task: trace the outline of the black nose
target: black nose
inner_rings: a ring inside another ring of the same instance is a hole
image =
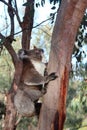
[[[44,53],[44,51],[45,50],[41,49],[41,52]]]

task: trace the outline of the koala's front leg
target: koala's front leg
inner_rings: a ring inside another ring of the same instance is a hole
[[[50,81],[54,80],[58,77],[55,73],[54,71],[53,73],[52,73],[45,77],[46,79],[45,78],[46,82],[47,83]]]
[[[24,81],[25,84],[28,85],[43,85],[47,83],[52,80],[54,80],[58,77],[55,73],[54,71],[52,74],[51,72],[51,74],[47,76],[43,76],[38,73],[39,74],[35,73],[37,74],[34,73],[30,79],[27,77]]]

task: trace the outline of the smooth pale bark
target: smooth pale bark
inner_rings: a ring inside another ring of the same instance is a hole
[[[69,74],[71,67],[71,58],[75,40],[77,32],[84,14],[85,10],[87,6],[87,0],[62,0],[62,2],[59,10],[57,16],[56,20],[52,37],[51,47],[50,60],[49,58],[48,72],[50,73],[55,71],[58,76],[58,77],[55,81],[51,81],[48,86],[47,94],[44,97],[44,101],[41,110],[38,126],[38,130],[63,130],[64,123],[66,115],[66,101],[67,91],[69,79]]]

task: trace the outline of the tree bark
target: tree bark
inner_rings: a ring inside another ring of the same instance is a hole
[[[6,111],[6,116],[5,117],[4,128],[2,129],[7,130],[16,130],[15,121],[16,123],[16,113],[17,115],[16,110],[14,105],[14,101],[15,89],[17,89],[20,81],[20,79],[22,72],[23,65],[21,60],[16,59],[15,66],[15,70],[13,82],[9,91],[6,96],[7,96]]]
[[[26,7],[25,12],[25,13],[22,24],[21,23],[22,27],[21,25],[23,33],[22,36],[22,48],[27,49],[31,48],[30,47],[31,34],[33,26],[34,10],[34,0],[30,1],[31,0],[27,0],[28,4]]]
[[[19,87],[20,79],[22,73],[23,65],[22,61],[18,58],[16,53],[14,49],[13,48],[11,43],[13,42],[14,34],[13,36],[14,32],[14,27],[12,23],[14,23],[12,18],[10,15],[11,23],[12,26],[11,27],[10,36],[6,38],[0,33],[0,38],[4,40],[4,45],[10,54],[11,55],[15,70],[13,82],[9,91],[7,95],[6,113],[4,127],[3,129],[6,130],[15,130],[16,128],[15,124],[16,122],[16,111],[14,105],[14,100],[15,90]],[[30,45],[31,33],[33,25],[34,9],[34,0],[32,0],[30,4],[28,4],[30,5],[25,7],[25,14],[23,20],[23,22],[21,22],[19,16],[18,17],[18,12],[16,12],[18,20],[19,20],[18,22],[20,23],[20,27],[21,27],[23,32],[22,33],[22,48],[25,49],[29,49]],[[27,0],[27,2],[30,2],[30,0]],[[12,11],[13,8],[10,7]],[[13,9],[12,13],[14,11]],[[8,3],[7,5],[9,6]],[[11,13],[10,11],[9,13]]]
[[[63,0],[59,9],[58,12],[54,28],[52,37],[51,46],[51,50],[49,62],[48,67],[48,72],[50,73],[55,71],[58,76],[58,78],[54,81],[52,81],[48,84],[48,88],[47,93],[44,97],[44,99],[40,114],[40,116],[38,126],[38,130],[63,130],[64,123],[66,115],[66,101],[67,91],[69,79],[69,74],[71,66],[71,58],[75,40],[77,32],[79,27],[85,11],[87,6],[87,0]]]

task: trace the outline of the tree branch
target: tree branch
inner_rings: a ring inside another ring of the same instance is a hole
[[[50,35],[48,32],[41,28],[42,29],[38,28],[41,30],[50,37],[51,37],[51,33]]]
[[[18,9],[16,0],[15,0],[15,4],[16,16],[20,26],[21,28],[21,21],[18,13]]]
[[[51,17],[47,19],[34,26],[33,26],[32,30],[33,29],[37,27],[46,22],[47,22],[47,21],[52,19],[52,17]],[[29,30],[29,28],[25,28],[25,29],[19,31],[13,34],[16,35],[26,30]]]
[[[10,36],[8,37],[3,36],[0,32],[0,39],[2,40],[3,44],[8,51],[12,58],[13,64],[14,62],[14,67],[16,67],[16,63],[18,58],[17,59],[17,55],[15,51],[10,42],[11,40],[11,42],[15,39],[11,39],[12,37],[10,39]]]
[[[13,38],[14,38],[14,34],[13,36],[14,32],[14,14],[13,9],[8,6],[8,13],[10,18],[11,24],[11,29],[10,34],[12,37]],[[9,0],[8,3],[12,8],[12,2],[11,4],[12,0]]]
[[[6,5],[12,10],[13,10],[13,11],[16,15],[19,25],[21,26],[21,21],[19,16],[17,10],[16,10],[10,5],[5,1],[4,0],[0,0],[0,1]]]
[[[18,60],[17,55],[14,49],[9,41],[9,37],[8,36],[5,40],[4,45],[5,47],[8,51],[12,58],[13,64],[14,62],[14,66],[16,69],[16,63]]]
[[[33,26],[34,10],[34,0],[30,1],[31,0],[27,0],[28,3],[30,3],[27,7],[26,5],[25,12],[23,19],[22,26],[21,25],[22,29],[22,48],[27,49],[31,48],[30,47],[31,34]],[[26,44],[25,45],[25,43],[26,43]]]

